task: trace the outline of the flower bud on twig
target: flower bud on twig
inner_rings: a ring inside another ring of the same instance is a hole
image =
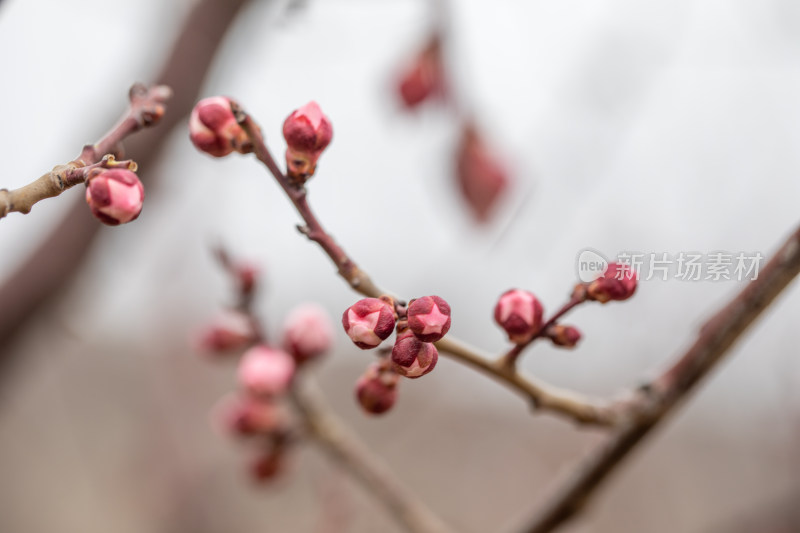
[[[255,334],[250,317],[243,313],[236,311],[227,311],[216,318],[199,332],[196,342],[197,349],[206,353],[222,353],[244,348],[255,340]]]
[[[392,408],[396,401],[397,397],[397,386],[398,376],[390,370],[385,369],[378,363],[374,363],[369,366],[365,372],[358,380],[355,387],[356,398],[361,406],[367,413],[376,414],[382,414]]]
[[[501,295],[495,307],[494,314],[495,321],[507,332],[510,341],[516,344],[524,343],[531,339],[541,328],[542,322],[543,307],[535,295],[527,291],[512,289]]]
[[[287,390],[294,376],[295,364],[291,356],[281,350],[271,348],[263,345],[259,345],[252,348],[243,355],[239,365],[238,376],[241,385],[251,395],[261,398],[269,398],[281,395]]]
[[[408,69],[401,75],[398,85],[399,94],[405,106],[410,109],[415,107],[431,97],[445,94],[445,87],[444,70],[442,64],[440,40],[438,35],[434,35],[428,45],[416,56]]]
[[[283,405],[277,402],[261,400],[250,396],[230,395],[223,398],[214,409],[215,421],[221,422],[223,429],[227,432],[242,436],[265,435],[279,435],[285,433],[290,425],[289,415]]]
[[[597,279],[588,284],[587,295],[588,299],[605,303],[609,301],[622,301],[631,297],[634,293],[636,289],[638,281],[636,272],[632,270],[629,265],[613,262],[608,264],[604,274]]]
[[[191,114],[189,123],[190,139],[197,149],[215,157],[223,157],[235,151],[245,154],[252,151],[252,145],[247,135],[237,122],[231,110],[231,99],[224,96],[217,96],[204,99],[196,104]]]
[[[574,348],[583,336],[578,329],[572,326],[556,324],[547,328],[545,334],[555,345],[567,348]]]
[[[489,220],[502,195],[509,185],[509,179],[504,168],[487,147],[482,139],[473,127],[468,126],[464,128],[461,141],[456,153],[456,173],[457,183],[467,204],[477,221],[483,223]]]
[[[451,325],[450,306],[445,300],[438,296],[426,296],[411,301],[407,310],[408,326],[417,338],[426,342],[435,342],[443,338],[448,331]]]
[[[94,216],[107,225],[117,225],[135,220],[141,212],[144,198],[144,189],[137,175],[131,171],[123,168],[103,169],[99,168],[91,170],[86,180],[86,200]]]
[[[285,154],[287,166],[287,172],[290,177],[302,183],[312,176],[315,172],[317,161],[322,152],[328,145],[332,138],[332,124],[316,102],[312,101],[293,112],[285,121],[283,127],[283,134],[288,146]]]
[[[370,349],[375,347],[391,335],[395,325],[395,316],[394,309],[386,302],[377,298],[366,298],[357,302],[345,311],[342,318],[342,324],[346,333],[356,345],[363,349]]]
[[[316,304],[303,304],[293,309],[286,318],[283,328],[283,346],[294,358],[298,365],[320,356],[330,349],[333,343],[333,327],[328,313],[320,306]]]
[[[392,366],[393,370],[404,377],[413,378],[418,378],[432,371],[438,360],[438,352],[435,346],[431,343],[421,341],[409,331],[399,335],[392,350],[391,356]]]

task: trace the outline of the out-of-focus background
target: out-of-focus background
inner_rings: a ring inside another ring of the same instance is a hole
[[[433,22],[430,3],[410,0],[257,1],[244,8],[220,49],[201,94],[235,96],[258,118],[275,153],[282,153],[281,122],[290,111],[314,98],[333,120],[335,135],[310,186],[311,201],[332,233],[379,283],[402,295],[441,294],[453,307],[452,334],[498,354],[507,345],[490,317],[496,297],[510,286],[533,290],[551,310],[563,302],[575,280],[575,256],[586,246],[606,252],[771,251],[797,222],[800,193],[800,5],[790,0],[680,0],[659,4],[630,1],[450,2],[446,55],[459,100],[471,112],[516,179],[494,223],[481,227],[472,222],[454,189],[451,155],[458,132],[450,113],[433,105],[408,114],[396,101],[396,74],[425,41]],[[295,233],[296,216],[276,185],[249,156],[214,160],[193,150],[184,127],[169,136],[138,222],[102,231],[68,290],[0,350],[3,355],[0,419],[0,532],[331,532],[331,516],[341,516],[349,532],[399,531],[363,489],[309,448],[293,456],[291,473],[272,486],[256,487],[245,475],[246,452],[211,426],[208,411],[235,384],[233,364],[214,364],[194,354],[186,342],[191,332],[230,300],[230,288],[210,256],[209,245],[218,241],[264,265],[268,283],[257,304],[274,332],[292,305],[313,299],[337,316],[356,299],[320,251]],[[687,405],[629,459],[588,512],[564,531],[587,533],[767,531],[764,520],[789,517],[800,495],[800,363],[797,358],[800,293],[795,285],[773,307]],[[426,378],[402,383],[398,405],[388,416],[372,420],[360,412],[352,398],[352,385],[370,359],[337,331],[337,349],[316,371],[331,403],[405,482],[460,532],[514,531],[561,476],[602,437],[600,433],[529,411],[524,402],[492,381],[446,359]],[[121,112],[131,82],[152,80],[192,1],[4,0],[0,3],[0,187],[22,186],[98,137]],[[582,307],[569,318],[586,336],[572,353],[539,344],[523,359],[522,368],[548,381],[607,396],[650,376],[688,344],[701,321],[742,286],[738,282],[643,281],[635,298],[625,303]],[[0,280],[11,273],[83,192],[78,188],[0,221]],[[3,300],[0,313],[16,305]]]

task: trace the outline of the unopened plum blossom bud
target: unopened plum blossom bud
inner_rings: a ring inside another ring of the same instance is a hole
[[[249,394],[261,398],[269,398],[281,395],[287,390],[293,378],[295,370],[295,364],[293,358],[282,350],[271,348],[260,344],[250,349],[243,355],[239,365],[238,378],[241,385]]]
[[[227,311],[217,317],[210,323],[202,328],[196,337],[196,346],[198,350],[207,353],[221,353],[243,348],[252,343],[255,337],[252,321],[246,314],[236,311]]]
[[[634,293],[636,289],[638,281],[636,272],[632,270],[630,266],[622,263],[610,262],[603,275],[590,283],[587,288],[587,295],[588,299],[605,303],[609,301],[621,301],[630,298]]]
[[[247,262],[240,262],[233,265],[232,270],[235,279],[237,283],[239,292],[246,295],[251,294],[254,290],[260,274],[260,269],[257,265]]]
[[[281,434],[287,431],[290,426],[289,414],[282,403],[267,400],[267,401],[245,395],[232,394],[223,398],[214,409],[214,421],[221,424],[224,431],[237,435],[246,436],[265,434]]]
[[[254,481],[261,483],[269,481],[273,479],[282,472],[285,466],[285,453],[282,448],[276,447],[257,456],[250,466],[250,471]]]
[[[438,296],[426,296],[411,301],[407,310],[408,326],[417,338],[426,342],[435,342],[443,338],[448,331],[451,325],[450,306],[445,300]]]
[[[547,336],[555,345],[567,348],[575,347],[580,340],[582,335],[578,329],[572,326],[556,324],[547,328],[546,333]]]
[[[357,346],[363,349],[370,349],[375,347],[391,335],[395,325],[395,315],[393,307],[383,300],[376,298],[366,298],[357,302],[345,311],[342,318],[342,324],[346,333]]]
[[[501,295],[494,309],[494,319],[507,333],[510,341],[516,344],[524,343],[531,339],[539,330],[542,324],[543,307],[535,295],[527,291],[512,289]]]
[[[312,101],[293,112],[285,121],[283,127],[283,134],[288,146],[285,154],[287,166],[287,172],[289,176],[302,183],[314,174],[318,158],[331,141],[332,137],[332,124],[316,102]]]
[[[438,360],[438,352],[435,346],[431,343],[421,341],[412,332],[408,331],[403,334],[399,335],[392,350],[391,356],[392,366],[393,370],[404,377],[413,378],[418,378],[432,371]]]
[[[482,223],[487,222],[491,217],[496,206],[504,192],[508,188],[509,180],[506,171],[494,155],[489,150],[474,128],[468,126],[464,130],[460,144],[457,150],[456,161],[456,173],[457,183],[467,204],[476,220]]]
[[[293,356],[297,364],[301,364],[322,355],[332,347],[334,331],[329,315],[322,307],[316,304],[311,303],[300,305],[293,309],[286,318],[283,327],[283,348]]]
[[[398,375],[390,370],[383,369],[380,364],[374,363],[369,366],[365,372],[358,380],[355,387],[355,394],[358,401],[361,406],[367,413],[376,414],[382,414],[392,408],[396,401],[397,397],[397,387]]]
[[[223,157],[235,151],[245,154],[252,151],[252,145],[243,129],[238,124],[231,110],[231,99],[224,96],[216,96],[203,99],[195,105],[190,117],[189,125],[190,139],[197,149],[216,157]]]
[[[432,96],[442,95],[445,91],[444,71],[442,65],[440,41],[439,36],[434,36],[429,43],[414,59],[408,70],[401,75],[398,85],[399,93],[404,104],[409,109],[415,107]]]
[[[136,174],[129,170],[122,168],[102,169],[98,168],[91,170],[86,180],[86,200],[94,216],[107,225],[117,225],[135,220],[139,215],[142,209],[144,194],[143,186]]]

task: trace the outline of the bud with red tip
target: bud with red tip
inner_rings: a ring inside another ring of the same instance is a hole
[[[86,200],[94,216],[107,225],[117,225],[135,220],[139,215],[142,209],[144,194],[143,186],[136,174],[130,170],[122,168],[103,169],[98,168],[91,171],[86,179]]]
[[[543,308],[536,296],[527,291],[512,289],[501,295],[495,307],[494,314],[495,321],[505,330],[511,342],[518,344],[527,342],[540,330],[542,323]]]
[[[243,355],[239,365],[238,378],[241,385],[248,393],[256,397],[267,398],[278,396],[286,392],[293,378],[295,370],[295,364],[293,358],[284,351],[262,345],[258,345],[250,349]]]
[[[346,333],[357,346],[363,349],[370,349],[375,347],[391,335],[395,325],[395,315],[393,307],[384,300],[376,298],[366,298],[357,302],[345,311],[342,318],[342,324]]]
[[[445,300],[438,296],[426,296],[411,301],[407,310],[408,326],[417,338],[425,342],[435,342],[443,338],[448,331],[451,325],[450,306]]]
[[[197,349],[206,353],[222,353],[244,348],[255,340],[255,334],[250,317],[243,313],[236,311],[229,311],[220,315],[200,331],[196,340]]]
[[[294,358],[298,365],[318,357],[330,349],[333,343],[333,327],[328,314],[323,308],[316,304],[303,304],[292,310],[287,317],[283,327],[283,346]]]
[[[245,154],[252,151],[252,144],[244,131],[239,125],[231,110],[231,99],[224,96],[216,96],[203,99],[196,104],[191,114],[189,123],[190,139],[197,149],[215,157],[223,157],[235,151]]]
[[[397,397],[397,389],[398,375],[390,370],[385,369],[378,363],[373,363],[367,369],[363,375],[358,379],[355,389],[356,398],[361,406],[367,413],[376,414],[381,414],[392,408],[396,401]]]
[[[400,76],[398,88],[401,99],[407,108],[413,108],[433,96],[445,94],[445,87],[444,70],[442,64],[440,40],[436,34],[428,44],[414,60],[410,68]]]
[[[408,330],[404,333],[399,335],[392,350],[391,356],[392,366],[393,370],[404,377],[413,378],[418,378],[432,371],[438,360],[438,352],[435,346],[431,343],[421,341]]]
[[[578,329],[572,326],[556,324],[547,328],[546,331],[546,335],[555,345],[567,348],[574,348],[583,336]]]
[[[242,436],[265,435],[279,435],[288,431],[290,424],[289,415],[284,406],[277,402],[265,401],[250,396],[230,395],[223,398],[214,410],[215,418],[222,426],[225,431]]]
[[[484,223],[489,220],[496,206],[509,184],[509,180],[506,171],[484,143],[474,127],[466,126],[456,156],[456,176],[458,185],[467,204],[477,221]]]
[[[605,303],[609,301],[621,301],[630,298],[634,293],[636,289],[638,281],[636,272],[632,270],[630,266],[625,264],[613,262],[609,263],[603,275],[589,284],[587,288],[587,299]]]
[[[316,102],[312,101],[296,110],[285,120],[283,127],[283,134],[288,146],[286,152],[287,172],[289,176],[303,183],[315,173],[317,161],[321,153],[328,145],[332,138],[332,124]]]

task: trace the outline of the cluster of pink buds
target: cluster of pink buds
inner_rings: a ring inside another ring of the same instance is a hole
[[[388,296],[377,298],[364,298],[343,312],[342,321],[343,328],[355,345],[363,349],[374,349],[390,336],[393,330],[397,329],[397,336],[389,358],[384,364],[369,369],[356,385],[356,395],[365,411],[372,413],[383,413],[393,405],[396,397],[396,377],[418,378],[432,371],[438,360],[438,352],[433,343],[443,338],[451,326],[450,307],[445,300],[438,296],[427,296],[412,300],[407,307],[398,305]]]
[[[118,225],[137,219],[142,209],[144,197],[144,188],[138,177],[133,171],[123,168],[95,168],[90,171],[85,181],[86,185],[86,200],[94,216],[102,222],[108,225]]]
[[[315,173],[317,162],[322,152],[330,143],[333,135],[332,124],[316,102],[311,101],[290,114],[285,121],[283,127],[283,134],[287,144],[287,149],[285,155],[288,175],[299,184],[303,183]]]
[[[252,152],[253,147],[247,136],[246,132],[240,127],[231,109],[232,100],[224,96],[216,96],[203,99],[195,105],[190,117],[189,127],[190,139],[197,149],[215,157],[224,157],[235,151],[244,154]]]
[[[637,286],[638,280],[636,273],[630,266],[625,264],[612,262],[608,264],[604,274],[595,280],[589,283],[586,289],[587,299],[605,303],[609,301],[624,301],[631,297],[635,292]]]

